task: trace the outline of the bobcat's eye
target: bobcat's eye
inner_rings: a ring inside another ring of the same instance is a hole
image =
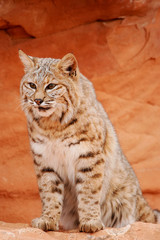
[[[30,82],[29,85],[32,89],[36,89],[36,85],[34,83]]]
[[[56,84],[51,83],[46,86],[46,90],[50,90],[54,88],[56,85]]]

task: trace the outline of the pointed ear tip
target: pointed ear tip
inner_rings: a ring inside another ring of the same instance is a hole
[[[76,59],[75,55],[72,53],[68,53],[62,58],[75,58]]]
[[[76,58],[74,57],[76,56],[72,53],[68,53],[68,56]]]
[[[25,53],[20,49],[18,50],[19,56],[25,55]]]

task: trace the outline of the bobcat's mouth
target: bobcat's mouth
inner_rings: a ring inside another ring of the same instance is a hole
[[[49,106],[51,107],[47,106],[42,106],[44,107],[40,106],[38,106],[34,108],[36,116],[38,113],[39,116],[44,117],[48,117],[52,114],[53,114],[54,109],[52,108],[54,107]]]
[[[39,111],[45,111],[50,109],[52,107],[38,107]]]

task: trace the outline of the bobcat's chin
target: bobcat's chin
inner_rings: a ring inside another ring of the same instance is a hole
[[[41,117],[48,117],[53,114],[54,110],[52,107],[39,107],[41,106],[34,108],[34,112],[37,113],[35,114]]]

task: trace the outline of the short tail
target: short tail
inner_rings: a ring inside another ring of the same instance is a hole
[[[160,210],[154,209],[153,211],[156,219],[156,223],[160,223]]]
[[[138,195],[137,198],[137,219],[135,220],[139,221],[151,223],[160,223],[160,211],[155,209],[156,210],[152,210],[150,206],[149,206],[147,202],[143,197],[142,195]]]

